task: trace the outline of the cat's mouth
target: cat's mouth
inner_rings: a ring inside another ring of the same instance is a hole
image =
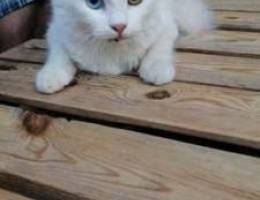
[[[114,42],[118,43],[125,40],[126,39],[122,39],[115,38],[107,40],[110,42]]]
[[[123,39],[113,38],[115,39],[111,39],[108,41],[113,42],[119,42],[125,40]]]
[[[125,41],[129,39],[129,38],[125,36],[121,36],[121,37],[112,38],[107,41],[112,42],[116,42],[117,43]]]

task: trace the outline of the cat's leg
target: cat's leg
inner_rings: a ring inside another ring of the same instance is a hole
[[[40,92],[48,94],[54,93],[62,89],[72,81],[74,77],[76,72],[76,68],[71,61],[66,51],[62,47],[62,46],[57,43],[52,43],[50,47],[48,58],[46,63],[43,67],[38,73],[36,79],[36,89]]]
[[[144,58],[141,64],[139,71],[139,75],[144,81],[152,84],[159,85],[165,84],[170,82],[174,79],[175,75],[174,54],[174,44],[178,34],[176,29],[176,31],[171,31],[167,32],[167,30],[150,49],[147,54]]]

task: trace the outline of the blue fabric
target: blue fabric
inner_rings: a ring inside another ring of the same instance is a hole
[[[0,0],[0,18],[1,18],[15,10],[23,7],[37,0]]]

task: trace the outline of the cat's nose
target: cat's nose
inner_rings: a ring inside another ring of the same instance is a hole
[[[122,35],[122,34],[126,28],[128,26],[125,24],[113,24],[115,25],[111,25],[111,28],[115,31],[120,35]]]

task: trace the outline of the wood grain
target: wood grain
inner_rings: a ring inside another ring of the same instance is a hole
[[[47,47],[45,41],[43,40],[38,39],[34,39],[27,42],[0,54],[0,59],[4,60],[13,61],[27,62],[36,63],[43,63],[45,59],[46,55],[46,51],[45,51]]]
[[[192,53],[178,53],[176,59],[177,73],[176,77],[176,81],[195,83],[229,87],[238,88],[256,91],[260,91],[260,83],[259,79],[260,75],[260,60],[258,59],[243,58],[222,56],[212,55],[196,54]],[[37,64],[19,62],[7,61],[0,61],[0,70],[3,71],[3,70],[8,71],[16,69],[37,69],[41,67],[41,65]]]
[[[67,89],[60,93],[55,95],[41,95],[34,91],[33,82],[34,82],[35,70],[31,69],[20,69],[15,71],[0,71],[0,99],[10,102],[34,106],[64,113],[104,120],[142,126],[190,135],[247,146],[253,148],[260,149],[260,93],[251,91],[240,90],[209,86],[183,83],[174,83],[161,87],[157,87],[144,84],[138,79],[124,76],[116,77],[94,76],[82,75],[78,81],[78,85]]]
[[[229,55],[234,56],[245,57],[249,57],[260,58],[260,33],[249,32],[229,31],[218,30],[212,32],[209,34],[196,35],[192,35],[184,37],[178,41],[177,49],[182,51],[189,52],[197,52],[211,54]]]
[[[209,33],[205,33],[201,35],[191,35],[184,37],[180,38],[177,43],[177,50],[184,52],[193,52],[210,54],[214,54],[230,56],[249,57],[260,58],[260,33],[252,32],[229,31],[221,30],[217,30]],[[17,48],[12,49],[0,55],[0,59],[16,61],[30,62],[37,63],[42,63],[47,54],[45,52],[46,46],[45,42],[41,40],[33,40],[28,43],[24,44]]]
[[[18,195],[20,194],[15,194],[15,193],[4,190],[0,188],[0,200],[30,200],[29,198]]]
[[[235,30],[252,31],[260,31],[260,12],[247,12],[229,11],[217,11],[219,12],[214,12],[215,16],[216,24],[216,26],[219,26],[219,28],[231,30]]]
[[[224,200],[260,200],[260,160],[256,158],[217,150],[213,149],[141,134],[136,132],[122,130],[73,120],[69,121],[61,118],[52,119],[52,124],[41,137],[33,137],[22,129],[20,119],[15,115],[18,111],[10,107],[0,106],[1,125],[0,140],[0,158],[2,162],[0,169],[0,176],[7,173],[36,183],[32,192],[41,191],[42,195],[46,191],[38,185],[44,185],[52,188],[52,192],[48,191],[49,199],[58,191],[64,191],[72,195],[70,199],[112,200],[150,200],[195,199],[212,200],[213,195]],[[69,199],[64,196],[65,200]]]
[[[240,11],[250,11],[248,12],[255,11],[260,11],[260,1],[258,0],[205,0],[205,2],[207,2],[210,8],[216,10],[223,10]]]
[[[185,82],[189,82],[205,84],[224,86],[231,87],[260,91],[260,59],[245,58],[224,56],[215,55],[211,55],[191,53],[184,53],[178,53],[176,59],[177,69],[177,73],[176,80]]]
[[[243,58],[237,57],[232,57],[217,55],[212,55],[195,53],[183,52],[178,52],[176,61],[177,65],[177,75],[176,80],[180,81],[197,83],[217,85],[239,88],[254,90],[260,90],[260,83],[259,79],[260,75],[260,59]],[[6,68],[6,66],[13,65],[19,68],[33,67],[38,66],[33,64],[27,63],[29,62],[42,64],[44,60],[44,52],[43,52],[46,48],[46,43],[42,40],[32,40],[15,49],[9,51],[3,56],[8,60],[14,60],[12,61],[0,61],[0,68]]]

